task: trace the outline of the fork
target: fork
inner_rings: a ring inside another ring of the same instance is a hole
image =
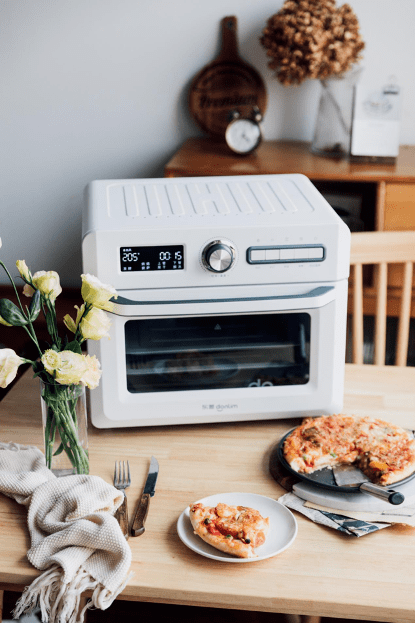
[[[114,477],[114,487],[123,491],[124,497],[122,504],[116,511],[115,516],[126,539],[129,539],[128,517],[127,498],[124,490],[130,486],[131,480],[129,462],[125,463],[124,461],[115,462]]]

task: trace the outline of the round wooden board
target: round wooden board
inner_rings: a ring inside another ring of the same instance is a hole
[[[192,116],[201,128],[213,137],[223,139],[226,128],[230,120],[230,111],[237,110],[243,118],[250,116],[255,105],[264,116],[267,104],[267,95],[264,83],[258,72],[250,65],[241,59],[238,52],[237,37],[237,19],[233,15],[222,19],[222,46],[219,56],[199,72],[192,81],[189,92],[189,108]]]

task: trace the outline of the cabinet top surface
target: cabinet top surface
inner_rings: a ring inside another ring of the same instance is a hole
[[[346,159],[339,160],[315,155],[311,152],[309,143],[298,141],[264,141],[255,152],[247,156],[238,156],[230,152],[225,145],[208,138],[191,138],[186,141],[165,166],[165,177],[171,177],[209,175],[233,175],[301,173],[312,179],[319,180],[360,181],[376,182],[380,181],[399,182],[415,182],[415,146],[401,146],[399,155],[393,164],[352,162]]]

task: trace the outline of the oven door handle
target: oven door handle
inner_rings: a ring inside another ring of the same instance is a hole
[[[197,315],[216,313],[227,314],[261,311],[279,311],[302,310],[322,307],[335,299],[335,286],[319,286],[306,293],[281,296],[243,297],[212,299],[170,300],[135,301],[121,296],[113,300],[114,305],[113,314],[132,317],[136,316]],[[257,304],[261,302],[261,308]]]

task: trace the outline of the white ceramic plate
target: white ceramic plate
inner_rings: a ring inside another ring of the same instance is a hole
[[[216,560],[233,563],[240,563],[260,561],[277,555],[289,547],[293,542],[297,534],[297,522],[292,512],[276,500],[258,494],[242,493],[224,493],[210,496],[197,501],[205,505],[215,506],[220,502],[230,505],[238,505],[253,508],[259,511],[264,518],[270,517],[270,527],[267,538],[264,544],[256,549],[257,558],[239,558],[220,551],[207,544],[198,536],[194,534],[189,515],[189,507],[183,511],[178,520],[177,527],[178,534],[183,543],[192,550],[203,556]]]

